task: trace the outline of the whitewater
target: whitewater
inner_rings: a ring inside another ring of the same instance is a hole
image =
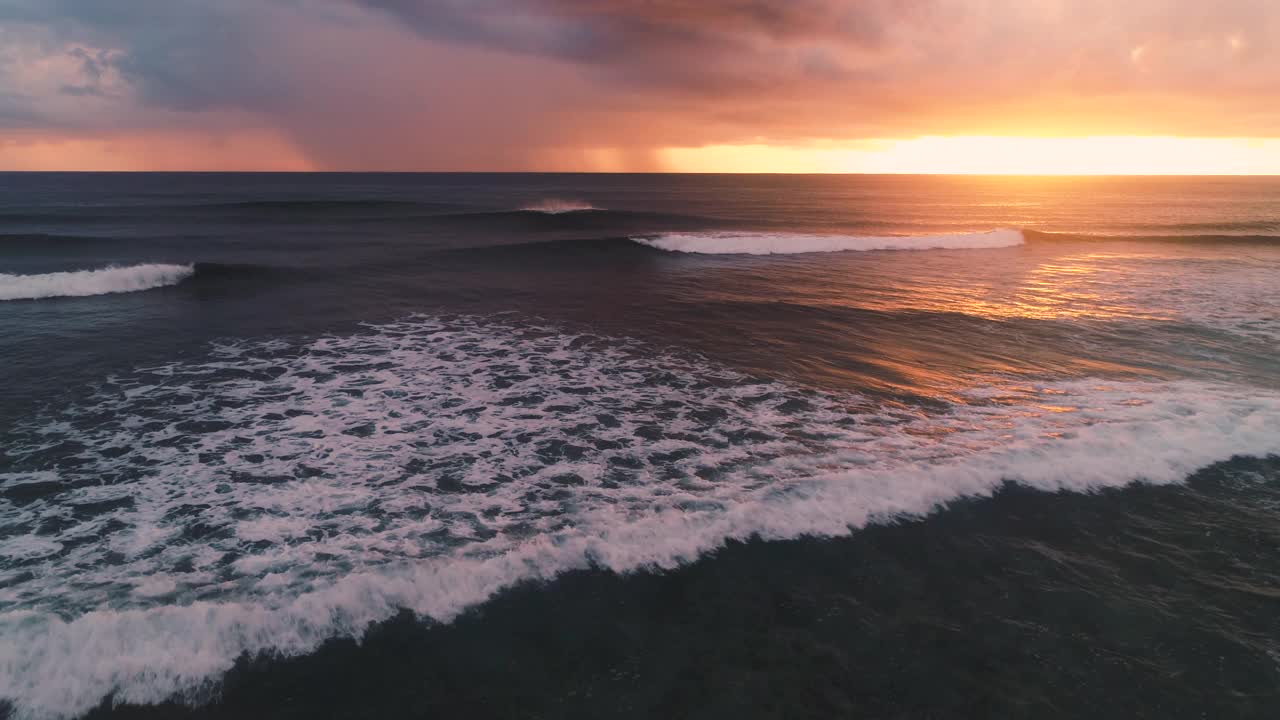
[[[0,274],[0,300],[25,300],[60,297],[79,297],[146,290],[176,284],[193,275],[195,270],[193,265],[182,265],[149,263],[129,266],[112,266],[91,270],[56,272],[41,274]]]
[[[558,199],[544,199],[519,207],[521,212],[534,212],[554,215],[568,213],[595,211],[599,209],[586,202]]]
[[[1280,309],[1276,179],[394,174],[29,174],[0,175],[0,290],[0,716],[38,720],[183,714],[166,699],[201,705],[194,716],[649,715],[961,716],[1122,717],[1266,717],[1278,697],[1274,611],[1280,500]]]
[[[740,254],[759,255],[891,250],[982,249],[1013,247],[1024,243],[1022,231],[1013,229],[999,229],[986,232],[913,236],[868,236],[832,234],[714,231],[690,233],[669,233],[653,236],[632,238],[635,242],[664,251],[705,254]]]
[[[333,637],[354,637],[403,608],[444,623],[511,585],[590,566],[624,573],[689,563],[734,539],[842,536],[871,523],[929,514],[960,498],[988,496],[1008,480],[1046,491],[1090,492],[1133,483],[1172,484],[1216,460],[1280,452],[1280,394],[1209,382],[1077,381],[1030,382],[997,376],[974,378],[944,410],[885,405],[867,397],[754,378],[694,356],[655,351],[638,343],[486,318],[423,316],[299,344],[275,341],[220,343],[204,361],[173,362],[114,378],[83,405],[33,418],[17,433],[8,453],[33,465],[52,447],[73,443],[83,449],[61,470],[6,474],[0,522],[9,527],[60,526],[60,532],[10,535],[0,542],[0,556],[11,562],[0,597],[0,693],[26,718],[70,718],[86,712],[110,694],[118,702],[155,703],[171,697],[204,698],[240,655],[303,655]]]

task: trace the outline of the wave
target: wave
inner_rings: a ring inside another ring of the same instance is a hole
[[[693,233],[670,233],[647,237],[633,237],[634,242],[665,251],[705,254],[747,254],[756,255],[888,250],[971,249],[1004,248],[1024,244],[1024,237],[1020,230],[999,229],[980,233],[927,235],[923,236],[866,236],[789,233],[717,231]]]
[[[1192,235],[1213,233],[1229,235],[1243,233],[1254,233],[1264,236],[1272,236],[1276,233],[1280,233],[1280,220],[1252,220],[1209,222],[1189,222],[1160,224],[1156,223],[1134,225],[1132,229],[1141,234],[1153,234],[1168,231],[1182,231]]]
[[[0,300],[23,300],[62,297],[76,297],[139,291],[176,284],[192,276],[195,272],[195,265],[155,264],[142,264],[131,266],[119,267],[113,266],[99,269],[26,275],[0,274]]]
[[[610,222],[656,222],[674,227],[679,226],[686,227],[692,224],[699,227],[724,221],[713,218],[669,213],[622,210],[611,210],[587,206],[550,210],[531,206],[513,210],[475,211],[440,214],[425,219],[440,221],[476,222],[496,220],[519,221],[533,221],[544,224],[570,226],[574,223],[588,223],[594,226],[608,227]]]
[[[415,206],[421,203],[410,201],[379,199],[296,199],[292,200],[264,200],[232,202],[207,205],[213,207],[240,207],[270,209],[322,208],[394,207]],[[206,207],[204,204],[196,207]]]
[[[0,247],[12,247],[24,245],[30,245],[35,248],[52,245],[63,246],[75,244],[100,244],[113,241],[107,237],[87,235],[75,235],[48,233],[0,233]]]
[[[269,212],[282,211],[286,212],[307,211],[311,212],[373,210],[424,209],[456,209],[458,205],[445,203],[422,201],[386,199],[294,199],[290,200],[260,200],[172,206],[176,208],[190,209],[239,210]]]
[[[1115,234],[1036,230],[1025,229],[1021,231],[1028,242],[1078,241],[1093,242],[1150,242],[1191,245],[1203,244],[1208,245],[1274,245],[1280,242],[1280,235],[1257,234],[1253,232],[1220,232],[1216,234],[1150,234],[1151,228],[1144,235],[1130,232]]]
[[[447,227],[484,236],[486,240],[496,238],[515,243],[538,238],[546,233],[566,233],[578,239],[621,240],[625,242],[628,237],[673,231],[684,231],[722,226],[722,221],[713,218],[656,212],[591,208],[582,207],[573,209],[524,209],[440,214],[421,218],[415,221],[419,227],[425,224]]]
[[[588,203],[555,199],[546,199],[523,206],[519,210],[525,212],[536,212],[548,214],[560,214],[564,213],[594,211],[601,210]]]
[[[944,413],[880,406],[858,395],[822,392],[754,379],[696,358],[663,355],[638,344],[474,318],[419,318],[296,346],[277,341],[219,346],[205,362],[172,363],[113,379],[86,407],[29,421],[30,438],[5,448],[15,463],[47,468],[49,448],[75,445],[78,459],[54,476],[29,472],[8,518],[19,532],[0,541],[0,556],[21,559],[22,575],[10,575],[0,623],[0,691],[24,718],[66,718],[85,713],[110,694],[116,702],[149,703],[206,692],[243,655],[304,655],[334,637],[356,637],[403,609],[444,622],[516,583],[589,567],[625,572],[675,567],[738,539],[845,535],[871,523],[931,513],[961,498],[990,496],[1007,480],[1048,491],[1088,491],[1138,482],[1175,483],[1218,459],[1280,452],[1280,394],[1216,384],[1077,381],[1030,385],[996,377],[980,379]],[[54,535],[35,533],[71,508],[80,525],[60,524]]]

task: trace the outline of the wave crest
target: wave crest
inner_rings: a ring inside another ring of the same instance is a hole
[[[946,234],[922,236],[868,236],[754,232],[733,232],[723,231],[692,233],[670,233],[649,237],[633,237],[634,242],[665,251],[705,254],[749,254],[754,255],[886,250],[975,249],[1001,248],[1022,245],[1025,241],[1021,231],[1013,229],[997,229],[988,232],[959,234]]]
[[[733,539],[844,535],[874,522],[928,514],[959,498],[989,496],[1008,480],[1046,491],[1089,491],[1133,482],[1172,483],[1219,459],[1280,451],[1280,394],[1251,388],[1208,384],[1074,381],[1029,386],[1004,378],[981,378],[950,407],[933,412],[904,411],[862,398],[753,379],[696,358],[676,357],[639,344],[478,319],[422,317],[295,345],[281,340],[221,345],[204,362],[176,362],[119,376],[83,407],[32,419],[10,448],[19,472],[0,477],[0,487],[23,503],[8,510],[16,533],[0,541],[0,552],[23,562],[9,577],[0,627],[0,695],[24,718],[72,718],[111,696],[118,702],[150,703],[176,696],[194,699],[246,654],[302,655],[334,637],[354,637],[403,608],[443,622],[513,584],[590,566],[625,572],[689,562]],[[74,506],[84,523],[49,537],[34,530]],[[58,449],[74,443],[79,462],[56,474],[41,471]]]
[[[519,210],[526,212],[536,212],[548,214],[557,214],[598,210],[599,209],[588,203],[577,201],[571,201],[556,199],[546,199],[522,206]]]
[[[59,297],[77,297],[138,291],[176,284],[193,275],[195,271],[194,265],[156,264],[143,264],[123,267],[111,266],[102,269],[26,275],[10,274],[0,274],[0,301],[36,299]]]
[[[580,527],[538,536],[493,557],[439,557],[391,568],[355,572],[328,585],[276,604],[263,599],[90,612],[67,621],[50,613],[19,611],[0,614],[0,632],[12,641],[0,654],[1,677],[21,717],[66,719],[85,713],[109,694],[118,702],[145,704],[179,698],[194,702],[244,655],[299,656],[313,651],[330,638],[360,638],[371,624],[389,619],[402,609],[444,622],[520,581],[549,579],[569,571],[594,567],[621,572],[672,568],[722,547],[729,540],[843,536],[874,522],[928,514],[961,497],[989,497],[1007,480],[1046,491],[1093,491],[1138,480],[1156,484],[1173,483],[1215,460],[1239,454],[1262,454],[1274,449],[1279,405],[1273,397],[1260,401],[1208,386],[1182,385],[1172,390],[1140,385],[1095,389],[1078,382],[1040,391],[1071,393],[1095,407],[1096,425],[1084,425],[1058,439],[1045,440],[1043,422],[1014,417],[996,407],[979,408],[970,420],[992,419],[1011,442],[961,459],[881,464],[855,448],[823,456],[783,460],[769,468],[799,475],[788,487],[763,489],[719,509],[700,509],[687,502],[628,518],[609,508],[596,508]],[[1190,411],[1192,397],[1204,401],[1204,412]],[[1133,442],[1136,436],[1156,441],[1147,449]]]

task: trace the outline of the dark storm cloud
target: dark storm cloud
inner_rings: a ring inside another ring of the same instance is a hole
[[[600,83],[602,97],[648,101],[687,117],[692,102],[704,123],[727,128],[735,117],[756,119],[729,140],[751,133],[763,138],[964,131],[1100,131],[1112,120],[1118,131],[1240,133],[1277,130],[1275,93],[1280,92],[1280,62],[1276,53],[1279,7],[1264,0],[1229,0],[1200,4],[1168,0],[1134,0],[1122,4],[1101,0],[586,0],[348,0],[392,16],[428,39],[550,59],[575,66]],[[1211,97],[1222,114],[1211,118]]]
[[[10,0],[0,5],[0,26],[22,33],[35,46],[60,49],[79,64],[81,81],[66,83],[59,89],[70,94],[100,94],[104,77],[115,72],[135,90],[142,104],[163,109],[198,111],[227,107],[260,108],[268,106],[288,88],[288,83],[274,72],[269,57],[273,32],[280,30],[251,3],[237,1],[195,2],[188,0],[123,0],[115,3],[98,0]]]
[[[888,30],[896,24],[931,21],[933,0],[867,0],[855,3],[830,0],[791,0],[783,3],[760,0],[709,0],[702,2],[667,0],[619,0],[613,3],[594,0],[480,0],[476,2],[429,0],[353,0],[360,5],[390,13],[424,35],[441,41],[475,43],[511,52],[536,54],[579,64],[607,74],[612,79],[635,84],[697,90],[752,90],[800,77],[837,79],[851,74],[841,56],[850,53],[874,54],[888,47]]]
[[[825,0],[791,0],[784,2],[757,0],[707,0],[700,2],[672,0],[475,0],[354,0],[359,4],[393,13],[409,21],[422,31],[445,39],[494,42],[509,48],[541,52],[581,61],[611,61],[673,49],[683,52],[742,46],[742,40],[753,35],[774,40],[828,38],[870,47],[883,43],[886,25],[914,14],[931,4],[931,0],[866,0],[854,3]]]

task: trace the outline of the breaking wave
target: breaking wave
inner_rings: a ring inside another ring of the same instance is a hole
[[[81,407],[25,421],[7,451],[11,466],[0,487],[0,691],[24,718],[65,718],[85,713],[110,694],[118,702],[149,703],[206,692],[241,654],[306,654],[331,637],[354,637],[403,608],[445,622],[511,584],[593,566],[623,572],[687,563],[733,539],[845,535],[872,522],[928,514],[959,498],[989,496],[1006,480],[1049,491],[1085,491],[1137,482],[1172,483],[1219,459],[1280,452],[1280,394],[1216,384],[1077,381],[1033,384],[997,377],[980,378],[946,411],[882,405],[858,394],[819,391],[753,378],[695,357],[656,353],[646,345],[494,320],[419,317],[352,335],[302,343],[250,342],[219,346],[205,361],[169,363],[113,379]]]
[[[138,291],[176,284],[193,275],[195,271],[194,265],[152,264],[143,264],[123,267],[107,267],[102,269],[26,275],[0,274],[0,301],[49,298],[56,297],[74,297]]]
[[[547,199],[523,206],[518,210],[526,212],[537,212],[549,214],[557,214],[598,210],[599,209],[588,203],[555,199]]]
[[[1021,230],[998,229],[982,233],[948,234],[921,236],[863,236],[790,233],[716,231],[691,233],[669,233],[648,237],[634,237],[634,241],[657,249],[676,252],[707,254],[750,254],[754,255],[886,250],[972,249],[1002,248],[1020,245],[1025,242]]]

